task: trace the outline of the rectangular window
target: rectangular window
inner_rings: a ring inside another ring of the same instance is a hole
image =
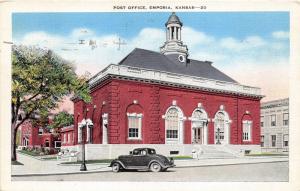
[[[261,141],[261,147],[264,147],[264,136],[262,134],[261,138],[260,143]]]
[[[248,120],[244,121],[243,122],[243,141],[251,141],[251,133],[252,121],[246,121]]]
[[[287,135],[283,135],[283,143],[284,147],[288,147],[289,141],[289,135],[285,134]]]
[[[271,126],[276,126],[276,115],[271,115]]]
[[[271,141],[272,147],[276,147],[276,135],[271,135],[271,139],[272,143]]]
[[[288,113],[284,113],[283,116],[283,124],[284,126],[288,126],[289,124],[289,114]]]
[[[262,115],[260,118],[260,126],[263,127],[264,125],[264,117]]]
[[[142,119],[142,114],[138,114],[134,113],[130,114],[129,113],[127,114],[128,118],[128,138],[131,139],[141,139],[141,135]]]
[[[169,138],[177,139],[178,137],[178,130],[167,130],[166,133],[167,133],[166,137]]]
[[[39,128],[38,131],[38,135],[42,135],[43,133],[43,128]]]

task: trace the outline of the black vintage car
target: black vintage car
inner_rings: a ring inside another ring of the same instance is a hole
[[[137,148],[132,151],[131,151],[129,155],[122,155],[117,158],[117,159],[113,160],[109,166],[110,167],[112,167],[112,171],[114,172],[118,172],[121,170],[127,170],[131,169],[140,170],[150,170],[153,172],[166,171],[168,168],[176,166],[174,165],[174,161],[171,157],[169,161],[169,159],[162,155],[158,154],[157,155],[155,150],[151,148]]]

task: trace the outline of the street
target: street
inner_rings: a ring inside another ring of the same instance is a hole
[[[12,181],[27,181],[25,180],[32,181],[163,181],[167,182],[172,181],[196,182],[213,181],[221,182],[224,181],[256,181],[260,182],[265,181],[288,181],[288,162],[273,162],[271,163],[243,164],[232,165],[216,166],[189,167],[173,168],[170,169],[166,172],[161,172],[157,173],[140,171],[140,172],[135,171],[114,173],[112,172],[99,172],[83,174],[55,175],[31,176],[26,176],[12,177]]]

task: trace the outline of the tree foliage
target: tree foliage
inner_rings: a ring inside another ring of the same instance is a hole
[[[74,121],[73,115],[68,113],[68,112],[63,111],[61,112],[60,112],[54,116],[53,122],[48,126],[51,128],[58,128],[71,125],[75,122]]]
[[[69,61],[65,60],[50,50],[33,47],[21,46],[12,46],[12,100],[11,104],[12,112],[12,129],[17,130],[20,125],[27,119],[34,119],[35,114],[40,117],[47,116],[50,111],[57,107],[59,102],[62,101],[63,97],[71,94],[81,99],[86,102],[90,102],[91,98],[89,92],[87,81],[86,77],[79,77],[76,75],[74,66]],[[18,117],[21,113],[23,118]],[[13,135],[12,138],[16,138]]]

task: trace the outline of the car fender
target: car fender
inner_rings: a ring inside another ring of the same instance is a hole
[[[125,169],[126,167],[125,166],[120,160],[116,159],[112,161],[111,162],[109,166],[110,167],[112,167],[112,164],[114,163],[118,163],[122,166],[121,167]]]
[[[156,162],[160,164],[162,168],[163,167],[164,167],[166,166],[159,161],[159,160],[154,159],[150,161],[148,165],[148,168],[150,168],[151,163]]]

